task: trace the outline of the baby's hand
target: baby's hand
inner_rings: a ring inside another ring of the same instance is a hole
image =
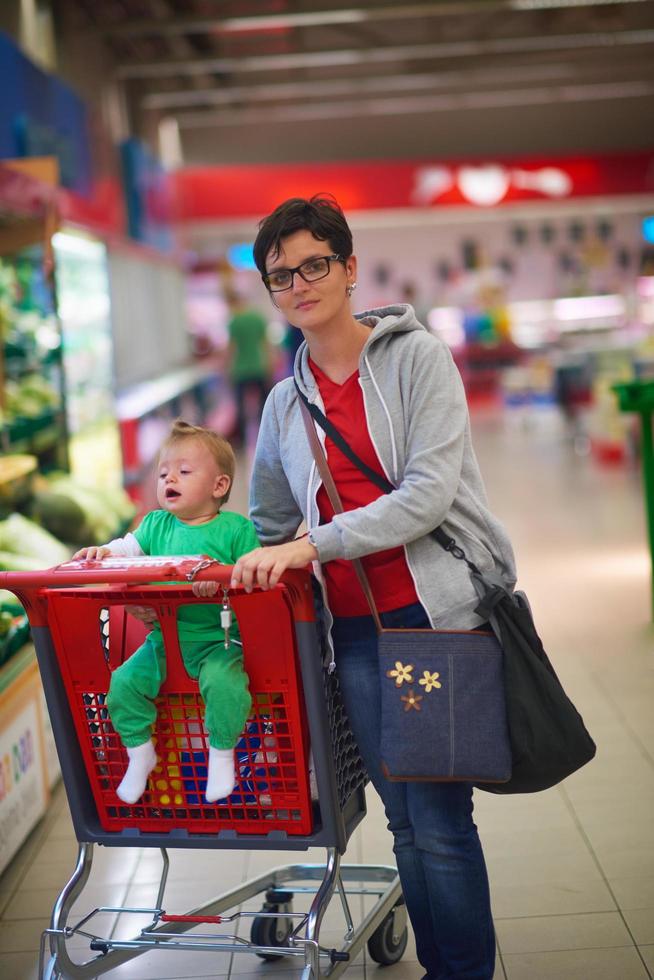
[[[93,546],[81,549],[73,555],[73,560],[97,561],[102,559],[111,555],[111,550],[105,546]]]
[[[127,605],[124,607],[126,612],[147,626],[152,627],[157,623],[157,615],[155,611],[152,607]]]
[[[219,584],[214,581],[199,581],[192,583],[192,592],[197,597],[213,597],[218,590]]]

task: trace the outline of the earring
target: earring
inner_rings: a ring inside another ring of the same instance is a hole
[[[356,281],[351,284],[350,284],[346,287],[346,291],[348,298],[351,297],[353,291],[356,289],[357,285]]]

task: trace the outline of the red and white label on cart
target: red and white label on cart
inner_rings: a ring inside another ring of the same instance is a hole
[[[0,573],[0,578],[8,587],[21,590],[38,588],[108,584],[142,585],[164,582],[180,584],[193,582],[200,573],[209,570],[209,577],[227,584],[231,573],[231,566],[204,555],[186,555],[148,556],[144,555],[131,557],[112,556],[99,559],[72,559],[51,568],[29,573]]]
[[[192,567],[205,560],[205,555],[190,555],[154,556],[143,555],[134,557],[123,557],[111,556],[96,560],[81,559],[64,562],[56,567],[62,570],[77,570],[92,567],[106,567],[112,569],[129,569],[143,567],[151,568],[170,567]]]

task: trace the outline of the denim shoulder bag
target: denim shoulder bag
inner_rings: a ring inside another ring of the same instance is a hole
[[[386,778],[393,781],[456,781],[500,783],[511,777],[511,751],[507,727],[501,647],[493,631],[416,629],[384,629],[362,563],[355,558],[352,563],[368,604],[379,635],[378,645],[381,694],[381,759]],[[305,401],[301,396],[300,405],[309,443],[324,485],[335,513],[343,513],[343,506]]]

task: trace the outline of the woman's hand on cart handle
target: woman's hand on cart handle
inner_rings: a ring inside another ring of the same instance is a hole
[[[106,546],[93,546],[80,549],[73,556],[73,560],[99,561],[100,560],[111,555],[111,550]]]
[[[242,584],[247,592],[251,592],[254,586],[258,586],[265,590],[275,587],[286,570],[302,568],[309,563],[318,559],[318,552],[314,545],[310,543],[307,537],[302,537],[287,543],[256,549],[239,558],[233,567],[231,583],[232,587]]]

